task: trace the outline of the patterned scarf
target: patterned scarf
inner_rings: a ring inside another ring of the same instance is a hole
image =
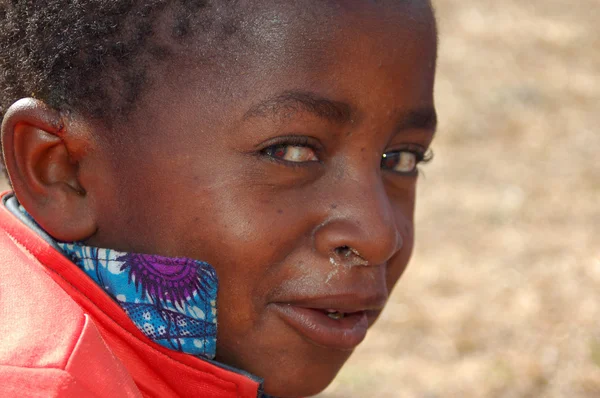
[[[207,263],[185,258],[172,258],[154,255],[128,253],[86,246],[75,243],[56,243],[69,258],[102,288],[114,300],[120,305],[134,323],[148,338],[167,348],[205,358],[214,359],[216,351],[217,313],[216,303],[218,284],[217,276],[214,268]]]

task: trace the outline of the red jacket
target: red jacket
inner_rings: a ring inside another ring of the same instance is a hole
[[[140,332],[119,306],[76,266],[0,204],[0,396],[5,397],[206,397],[261,397],[261,380],[188,355],[169,350],[151,341]]]

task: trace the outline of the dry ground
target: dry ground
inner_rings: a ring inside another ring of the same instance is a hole
[[[434,146],[436,160],[425,168],[426,178],[420,180],[418,215],[418,244],[411,265],[395,290],[381,319],[322,398],[355,397],[600,397],[600,158],[600,0],[434,0],[440,25],[441,39],[437,95],[441,124]]]

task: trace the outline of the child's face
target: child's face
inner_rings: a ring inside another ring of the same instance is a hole
[[[324,389],[366,333],[365,314],[370,326],[377,318],[391,290],[406,267],[412,249],[416,175],[411,170],[412,152],[422,153],[429,147],[435,128],[433,85],[436,44],[434,22],[430,9],[421,1],[357,2],[326,6],[317,12],[264,1],[248,24],[245,45],[234,50],[223,48],[224,53],[237,51],[237,59],[197,66],[193,53],[178,59],[152,77],[154,84],[126,125],[116,127],[123,137],[119,154],[109,148],[95,155],[102,159],[82,182],[95,198],[99,232],[88,243],[123,250],[196,258],[213,264],[220,278],[217,359],[266,378],[266,392],[280,396],[309,395]],[[337,320],[324,314],[328,308],[351,314]],[[388,155],[382,167],[382,154]]]

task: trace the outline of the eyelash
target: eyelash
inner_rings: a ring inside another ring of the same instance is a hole
[[[286,166],[299,167],[306,166],[312,163],[320,163],[320,160],[298,162],[282,159],[274,156],[278,148],[294,147],[307,148],[313,151],[314,155],[319,158],[322,151],[315,141],[315,140],[305,136],[290,136],[288,137],[280,137],[275,141],[270,142],[268,145],[259,151],[259,155],[260,155],[272,161],[285,164]]]
[[[420,170],[418,167],[419,164],[425,164],[431,162],[433,159],[433,151],[430,149],[425,150],[423,147],[414,145],[410,145],[393,151],[385,152],[382,156],[381,165],[381,169],[389,171],[395,174],[405,176],[409,176],[418,175]],[[386,158],[401,157],[399,156],[404,153],[409,153],[415,156],[414,162],[414,166],[412,170],[406,172],[400,171],[396,171],[391,168],[386,168],[384,165]]]
[[[319,156],[322,151],[313,141],[311,138],[304,136],[291,136],[287,137],[281,137],[259,151],[260,155],[272,161],[285,164],[286,166],[299,167],[310,165],[312,163],[321,163]],[[409,176],[418,174],[419,170],[416,165],[429,163],[433,158],[433,151],[430,149],[426,150],[422,147],[417,145],[407,145],[406,147],[386,152],[382,156],[381,165],[382,169],[391,171],[393,173],[399,175]],[[317,159],[315,160],[296,162],[283,159],[274,156],[278,149],[288,147],[300,147],[312,150]],[[402,172],[384,168],[385,157],[399,156],[403,153],[410,153],[415,155],[415,164],[414,169],[409,172]]]

